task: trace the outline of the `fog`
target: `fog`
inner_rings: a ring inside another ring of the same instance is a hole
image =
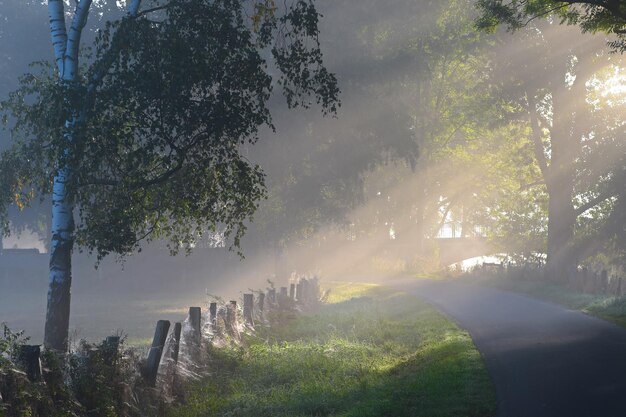
[[[618,203],[625,192],[624,106],[626,82],[621,55],[611,54],[602,35],[581,34],[579,28],[539,20],[516,32],[477,33],[472,25],[477,13],[471,1],[353,0],[320,0],[322,49],[327,67],[338,77],[342,104],[336,115],[323,117],[318,109],[288,109],[279,93],[272,100],[275,130],[266,129],[257,144],[242,146],[245,157],[264,168],[269,198],[262,200],[242,242],[242,257],[222,243],[199,242],[192,254],[171,256],[165,242],[144,243],[141,253],[107,257],[95,268],[95,256],[74,250],[71,326],[75,338],[100,338],[123,330],[132,342],[149,338],[156,320],[183,318],[189,305],[206,305],[209,294],[237,300],[248,289],[265,289],[269,280],[282,287],[296,274],[316,274],[324,280],[383,282],[392,277],[440,274],[451,264],[482,255],[503,254],[512,259],[528,259],[534,254],[548,254],[553,247],[570,246],[565,263],[618,270],[624,265],[624,240],[613,226],[625,219]],[[0,266],[0,321],[26,332],[36,344],[42,341],[48,279],[49,202],[23,210],[11,209],[13,235],[4,238]],[[17,78],[33,60],[52,60],[45,6],[21,0],[0,0],[0,95],[4,96],[17,87]],[[596,200],[600,200],[562,226],[553,219],[563,218]],[[91,32],[108,16],[106,11],[89,22]],[[8,145],[10,133],[0,135],[2,149]],[[557,189],[566,189],[566,199],[558,197]],[[464,241],[453,248],[452,239]]]

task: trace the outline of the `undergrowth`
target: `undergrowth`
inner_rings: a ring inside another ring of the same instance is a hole
[[[353,417],[384,416],[473,417],[495,415],[495,403],[493,390],[480,356],[468,335],[431,308],[408,295],[372,285],[343,284],[333,287],[327,298],[331,303],[322,306],[314,313],[294,318],[271,328],[257,328],[254,336],[245,339],[245,347],[211,348],[210,377],[190,385],[184,404],[171,410],[170,417],[213,416],[279,417],[284,416],[332,416]]]

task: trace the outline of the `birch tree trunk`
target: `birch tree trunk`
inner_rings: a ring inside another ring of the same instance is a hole
[[[67,184],[72,174],[68,167],[59,165],[54,180],[52,198],[52,220],[49,271],[49,284],[44,339],[44,346],[48,349],[64,352],[68,350],[68,342],[72,277],[71,264],[74,236],[73,202],[67,188]],[[69,84],[78,81],[79,51],[82,31],[86,24],[92,0],[81,0],[77,2],[68,34],[65,19],[65,10],[63,0],[48,0],[48,9],[50,21],[50,30],[59,77],[62,82]],[[76,139],[73,132],[81,120],[81,109],[73,109],[70,119],[65,122],[65,139],[69,144]],[[130,16],[137,16],[141,0],[133,0],[129,4],[128,9]]]
[[[74,237],[73,205],[66,186],[71,174],[67,166],[58,166],[54,180],[52,198],[52,219],[49,272],[49,284],[44,339],[45,348],[60,351],[67,351],[68,345],[71,287],[71,261]],[[86,22],[92,0],[81,0],[77,4],[68,34],[65,22],[65,13],[63,0],[48,0],[48,6],[52,41],[60,80],[69,84],[76,80],[78,69],[78,55],[81,34]],[[74,140],[73,131],[79,120],[78,109],[73,109],[72,118],[65,122],[65,139],[69,142]]]

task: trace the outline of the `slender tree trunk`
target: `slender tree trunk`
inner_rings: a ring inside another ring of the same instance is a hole
[[[44,341],[45,348],[63,352],[68,350],[68,342],[72,277],[71,270],[71,262],[74,239],[73,203],[67,187],[72,174],[68,166],[58,166],[54,179],[52,201],[52,223],[51,232],[49,286]],[[66,27],[65,18],[64,0],[48,0],[51,37],[60,80],[68,84],[78,81],[79,53],[82,31],[86,24],[92,0],[77,0],[69,32]],[[74,136],[75,127],[84,121],[79,108],[72,110],[72,118],[65,123],[65,139],[69,143],[80,138]],[[128,7],[128,16],[137,17],[142,0],[130,0]]]
[[[73,221],[73,207],[68,198],[65,183],[70,172],[62,168],[54,179],[54,186],[52,206],[52,235],[50,257],[49,288],[48,293],[44,343],[47,348],[66,352],[68,345],[70,306],[72,273],[71,275],[71,262],[74,226]]]
[[[72,174],[67,166],[59,166],[54,178],[52,200],[52,235],[50,249],[49,284],[44,339],[45,348],[63,352],[67,351],[68,345],[71,292],[71,261],[74,237],[73,205],[66,186]],[[65,17],[63,0],[48,0],[51,36],[60,79],[66,83],[72,83],[77,79],[80,38],[93,0],[81,0],[77,4],[68,35],[65,23]],[[65,122],[65,139],[69,143],[74,140],[73,131],[79,120],[79,109],[75,109],[72,119]]]

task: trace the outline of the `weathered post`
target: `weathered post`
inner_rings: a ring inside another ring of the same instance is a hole
[[[296,288],[295,283],[291,283],[289,289],[289,297],[291,300],[295,300],[295,292]]]
[[[157,323],[153,340],[145,366],[144,373],[145,378],[148,384],[153,387],[156,385],[156,380],[159,366],[170,325],[169,320],[159,320]]]
[[[309,300],[308,301],[309,295],[309,283],[307,279],[305,278],[304,277],[301,281],[302,289],[302,302],[305,304],[307,304]]]
[[[269,303],[273,305],[274,304],[276,303],[276,292],[275,288],[270,288],[268,291],[268,299]]]
[[[238,337],[237,322],[237,302],[233,300],[227,305],[226,314],[226,329],[229,335],[236,338]]]
[[[301,281],[297,283],[296,290],[296,295],[298,303],[302,304],[304,302],[304,298],[302,282]]]
[[[217,303],[215,302],[211,302],[209,306],[209,315],[210,325],[211,325],[213,329],[215,329],[217,316]]]
[[[39,381],[42,375],[40,356],[41,350],[39,345],[20,345],[18,352],[18,361],[21,365],[26,373],[28,379],[32,382]]]
[[[265,311],[264,310],[265,294],[264,292],[260,292],[258,298],[258,310],[261,312]]]
[[[288,300],[288,288],[286,287],[280,287],[280,293],[278,298],[278,302],[279,308],[285,308],[286,305]]]
[[[253,308],[254,298],[253,294],[244,294],[243,297],[243,313],[244,319],[247,324],[252,326],[254,325],[253,316]]]
[[[229,333],[232,335],[234,328],[233,324],[237,325],[236,324],[236,312],[237,302],[233,300],[231,300],[229,304],[226,307],[226,325]]]
[[[113,364],[119,349],[120,340],[120,336],[107,336],[103,343],[102,350],[103,360],[108,364]]]
[[[120,340],[121,340],[120,336],[110,336],[106,337],[105,342],[104,344],[109,348],[117,352],[119,348]]]
[[[174,344],[173,345],[171,354],[171,358],[176,364],[178,361],[180,346],[180,341],[182,328],[182,324],[180,322],[176,322],[174,326],[173,335]]]
[[[192,331],[192,342],[197,346],[199,346],[201,341],[201,307],[189,307],[189,321]]]

